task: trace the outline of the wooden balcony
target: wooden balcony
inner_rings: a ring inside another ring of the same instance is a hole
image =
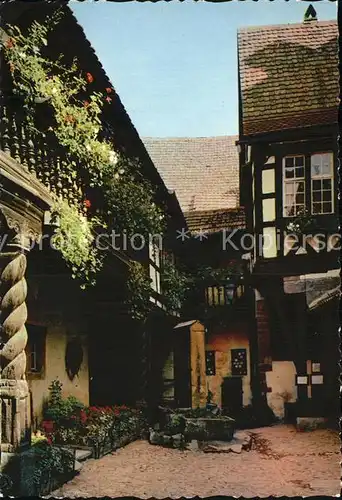
[[[21,109],[23,103],[11,95],[2,94],[0,96],[0,149],[33,175],[39,181],[47,187],[51,193],[61,197],[71,204],[77,204],[79,199],[83,197],[85,192],[85,184],[81,177],[81,165],[69,157],[65,149],[57,141],[53,133],[35,134],[30,130],[24,120],[24,115]],[[44,114],[44,108],[41,113]]]
[[[205,289],[205,303],[207,307],[219,307],[230,306],[234,305],[239,298],[244,294],[244,283],[230,283],[228,284],[208,286]]]

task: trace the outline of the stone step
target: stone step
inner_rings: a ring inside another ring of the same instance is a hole
[[[234,438],[230,442],[224,441],[210,441],[203,443],[202,447],[202,451],[209,453],[229,453],[231,452],[240,454],[244,450],[250,450],[252,442],[252,437],[250,433],[242,431],[237,431],[234,434]]]
[[[83,466],[84,465],[77,460],[75,460],[74,465],[74,471],[78,473],[79,473]]]
[[[76,461],[81,462],[85,461],[86,459],[91,458],[92,454],[92,452],[91,450],[81,449],[76,449],[75,455]]]

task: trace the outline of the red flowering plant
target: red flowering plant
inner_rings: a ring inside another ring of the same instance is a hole
[[[140,412],[124,405],[117,406],[103,406],[105,407],[92,406],[84,410],[81,415],[81,420],[85,430],[84,435],[83,444],[95,446],[105,442],[116,442],[124,436],[137,436],[141,417]]]
[[[80,414],[84,407],[83,403],[82,403],[72,396],[65,398],[62,395],[62,385],[58,380],[54,380],[50,385],[49,390],[49,398],[45,403],[43,409],[43,419],[41,426],[45,436],[53,442],[61,442],[70,441],[70,437],[72,437],[74,441],[78,439],[77,435],[80,428]]]
[[[60,444],[68,444],[92,446],[96,449],[104,443],[107,443],[107,447],[115,446],[123,437],[131,439],[138,437],[141,424],[142,415],[140,411],[135,409],[130,408],[125,405],[105,406],[94,406],[86,407],[80,403],[75,405],[76,400],[71,397],[63,399],[61,394],[62,386],[58,381],[53,381],[50,387],[50,398],[46,405],[44,413],[44,419],[42,423],[41,428],[47,441]],[[70,401],[75,404],[70,406]]]

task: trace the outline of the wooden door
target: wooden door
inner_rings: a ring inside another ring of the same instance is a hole
[[[223,379],[221,388],[222,404],[222,408],[225,414],[233,418],[239,415],[242,409],[243,405],[243,396],[242,381],[242,377],[227,377]]]
[[[186,408],[191,407],[191,381],[190,377],[191,373],[190,364],[190,331],[189,327],[175,329],[174,338],[174,365],[175,387],[175,402],[177,407]]]

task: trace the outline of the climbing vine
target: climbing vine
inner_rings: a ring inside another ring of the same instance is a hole
[[[151,307],[150,296],[151,298],[151,281],[144,267],[141,263],[134,261],[130,262],[130,270],[126,286],[127,290],[127,297],[125,303],[132,318],[136,320],[140,320],[145,321],[150,311]]]
[[[242,275],[243,271],[240,262],[236,261],[228,262],[224,267],[220,267],[214,268],[210,266],[199,266],[193,273],[193,282],[197,284],[219,285],[232,279]]]
[[[179,312],[184,304],[186,297],[191,285],[191,277],[182,270],[175,266],[171,259],[166,257],[164,261],[161,277],[161,285],[164,299],[164,303],[168,310],[175,312]]]
[[[58,199],[52,207],[52,218],[57,222],[55,232],[52,239],[52,244],[55,249],[60,251],[66,262],[70,265],[72,273],[72,278],[80,279],[83,290],[89,284],[94,285],[96,273],[101,269],[103,262],[103,256],[94,245],[94,227],[103,225],[101,221],[95,217],[89,220],[72,206],[62,199]]]
[[[101,115],[104,102],[111,103],[111,98],[108,94],[113,92],[113,88],[107,88],[104,93],[92,92],[91,88],[94,78],[91,73],[82,74],[75,59],[70,67],[65,67],[58,61],[53,61],[42,56],[44,48],[48,43],[47,37],[52,28],[60,20],[58,16],[50,18],[44,26],[35,21],[31,25],[27,36],[23,35],[18,27],[12,25],[8,29],[8,37],[4,43],[4,49],[16,91],[23,97],[28,113],[27,117],[29,125],[37,133],[42,133],[34,126],[33,113],[36,108],[37,103],[45,101],[53,108],[55,124],[49,127],[48,132],[52,132],[63,146],[85,166],[91,175],[93,182],[100,183],[103,175],[109,168],[112,172],[117,162],[118,155],[107,141],[99,138],[101,127]],[[80,100],[79,96],[86,92],[89,96],[88,100]]]
[[[116,150],[111,142],[105,138],[102,121],[103,108],[112,102],[115,91],[111,86],[97,93],[93,89],[94,76],[89,72],[81,71],[75,58],[70,66],[62,64],[63,55],[53,60],[46,55],[50,31],[60,22],[62,13],[58,13],[47,19],[43,26],[34,20],[25,37],[17,26],[9,26],[1,34],[3,50],[9,66],[14,86],[14,92],[22,98],[27,124],[33,134],[45,137],[51,134],[65,149],[67,156],[61,175],[64,180],[75,179],[78,174],[87,179],[87,185],[97,191],[100,187],[103,203],[100,209],[95,209],[96,217],[84,216],[84,207],[91,207],[91,201],[87,200],[84,192],[79,191],[75,206],[69,204],[61,198],[57,198],[52,210],[53,216],[59,220],[53,242],[71,269],[73,277],[81,280],[83,289],[87,284],[94,284],[97,271],[101,269],[104,256],[94,246],[94,227],[105,227],[109,230],[124,230],[133,233],[139,230],[146,234],[161,233],[164,227],[164,213],[154,202],[154,192],[149,182],[142,177],[138,162],[127,158]],[[39,105],[45,102],[53,112],[53,121],[47,129],[41,130],[37,128],[35,119],[39,111]],[[141,298],[147,294],[147,282],[143,282],[142,277],[140,273]],[[137,269],[133,266],[131,280],[133,284],[137,277]]]

